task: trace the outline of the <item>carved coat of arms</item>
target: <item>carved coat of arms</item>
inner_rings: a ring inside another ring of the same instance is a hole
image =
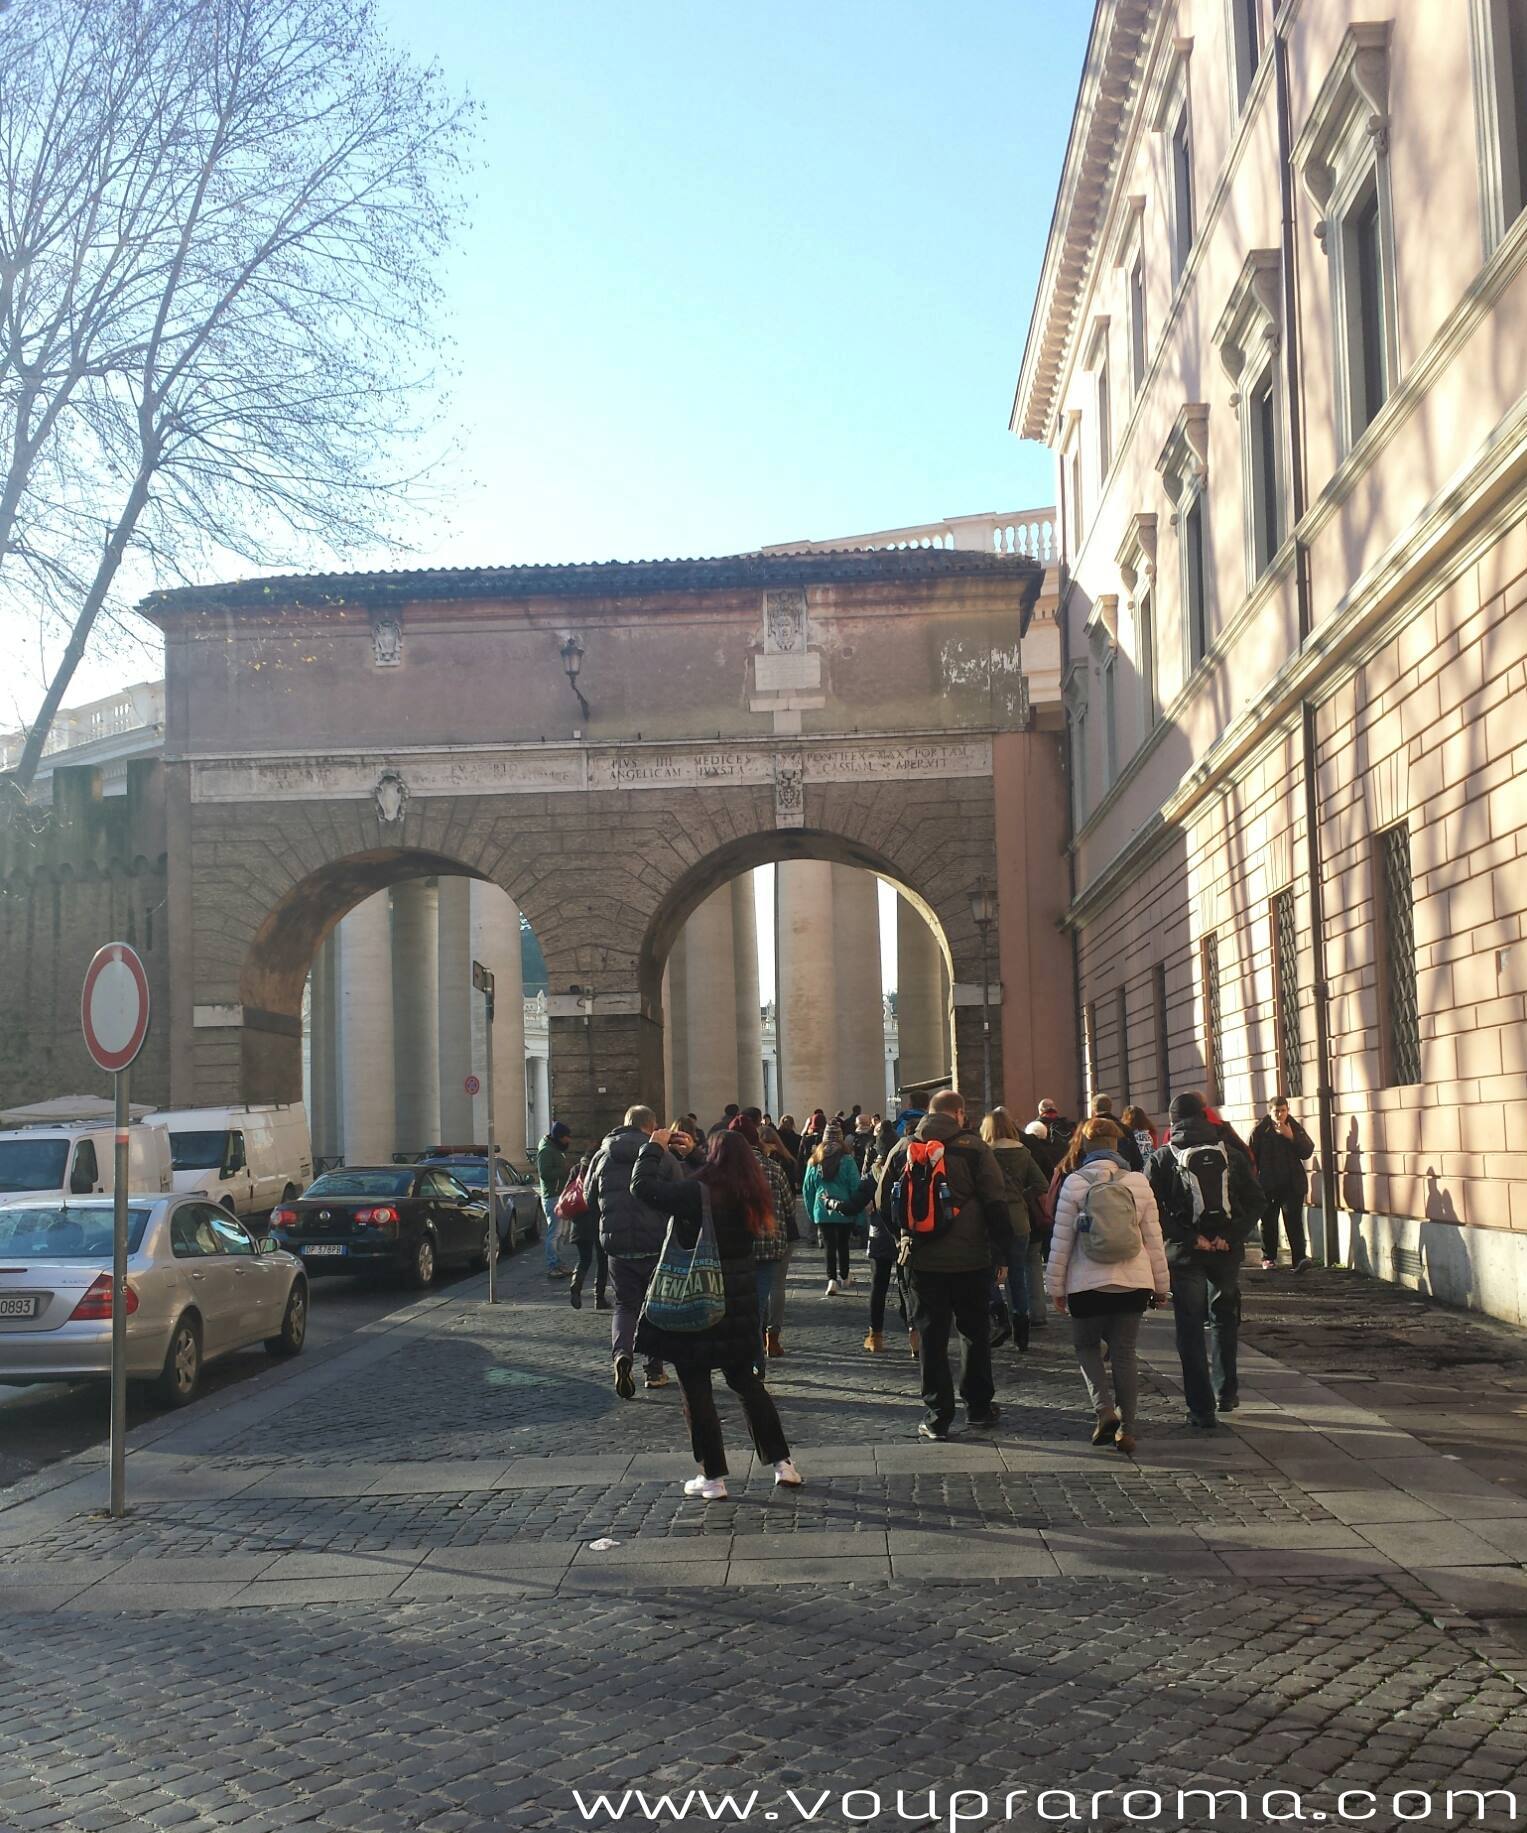
[[[802,757],[798,754],[787,756],[776,756],[774,762],[775,819],[777,828],[801,827],[804,822],[804,773]]]
[[[803,590],[772,591],[765,594],[765,649],[771,653],[789,654],[803,653],[806,647],[806,598]]]

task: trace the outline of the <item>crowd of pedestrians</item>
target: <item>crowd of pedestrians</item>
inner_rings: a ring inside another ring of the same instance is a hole
[[[963,1406],[966,1430],[989,1432],[1001,1419],[992,1352],[1011,1340],[1021,1356],[1052,1313],[1067,1320],[1091,1415],[1090,1442],[1133,1454],[1139,1434],[1138,1338],[1144,1312],[1171,1304],[1189,1430],[1211,1430],[1239,1404],[1237,1354],[1245,1248],[1260,1229],[1263,1270],[1277,1268],[1282,1232],[1295,1272],[1309,1267],[1302,1219],[1313,1143],[1280,1095],[1245,1142],[1199,1093],[1178,1095],[1161,1130],[1144,1110],[1097,1095],[1079,1125],[1047,1099],[1024,1125],[1000,1105],[977,1120],[955,1089],[890,1119],[860,1111],[778,1118],[732,1103],[709,1128],[691,1113],[666,1124],[640,1104],[584,1159],[561,1121],[539,1143],[535,1168],[546,1219],[546,1270],[579,1309],[591,1269],[597,1308],[611,1310],[611,1371],[616,1394],[634,1399],[638,1358],[649,1390],[678,1379],[698,1473],[686,1490],[709,1501],[725,1497],[726,1455],[711,1382],[717,1371],[739,1398],[757,1456],[787,1488],[801,1483],[767,1379],[769,1364],[785,1355],[786,1271],[811,1242],[824,1256],[827,1300],[853,1295],[855,1247],[861,1240],[868,1273],[866,1354],[887,1353],[886,1319],[893,1295],[922,1389],[921,1438],[948,1440]]]

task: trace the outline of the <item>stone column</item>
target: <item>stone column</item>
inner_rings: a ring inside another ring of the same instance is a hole
[[[689,1103],[707,1127],[719,1118],[726,1103],[738,1100],[739,1034],[732,890],[728,885],[707,898],[689,918],[685,931],[685,954]]]
[[[765,1105],[762,1053],[762,1032],[755,883],[754,874],[750,870],[731,882],[737,1048],[736,1100],[742,1107]]]
[[[831,1112],[839,1103],[838,1012],[834,950],[833,867],[827,861],[780,861],[775,870],[776,988],[781,1112],[792,1112],[801,1126],[817,1105]]]
[[[344,918],[337,933],[340,974],[340,1046],[342,1062],[342,1151],[348,1165],[388,1164],[394,1149],[394,1024],[390,898],[385,891],[365,899]]]
[[[499,886],[475,881],[470,886],[472,922],[472,956],[495,974],[495,1020],[493,1030],[494,1101],[496,1142],[510,1161],[523,1162],[525,1154],[525,1041],[521,928],[519,908]],[[487,1142],[486,1082],[486,1043],[475,1058],[484,1090],[474,1102],[474,1138]],[[484,1022],[482,995],[473,993],[474,1021]]]
[[[833,919],[833,950],[837,991],[838,1053],[838,1091],[835,1100],[846,1109],[856,1102],[868,1113],[881,1110],[885,1083],[883,1001],[877,877],[869,871],[836,865],[832,867]]]
[[[438,893],[435,883],[420,879],[403,882],[392,889],[392,922],[396,1144],[400,1152],[419,1153],[441,1143],[438,1041]]]
[[[473,995],[471,980],[471,880],[457,876],[440,878],[438,892],[438,1073],[441,1143],[452,1147],[474,1143],[472,1101],[465,1088],[465,1078],[473,1071],[471,1010]]]
[[[897,1010],[902,1084],[947,1076],[949,1070],[950,1032],[948,977],[939,943],[925,919],[905,897],[897,896],[898,965],[897,970]]]
[[[338,930],[321,943],[311,968],[309,1010],[309,1094],[308,1115],[314,1157],[338,1157],[341,1153]]]
[[[549,1059],[543,1055],[527,1059],[530,1088],[527,1119],[528,1159],[550,1126],[551,1115],[550,1108]]]
[[[688,1030],[687,929],[680,932],[671,950],[665,973],[664,1014],[665,1083],[667,1106],[666,1120],[686,1113],[690,1106],[690,1088]]]

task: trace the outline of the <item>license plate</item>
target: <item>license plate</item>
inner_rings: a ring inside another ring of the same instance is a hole
[[[312,1244],[301,1246],[301,1252],[304,1258],[320,1256],[343,1256],[347,1251],[344,1244]]]
[[[16,1318],[29,1319],[38,1315],[42,1302],[40,1296],[28,1294],[16,1296],[0,1296],[0,1318]]]

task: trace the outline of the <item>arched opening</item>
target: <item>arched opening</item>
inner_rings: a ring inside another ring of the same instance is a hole
[[[839,835],[796,829],[741,838],[698,862],[675,886],[649,927],[642,958],[643,1011],[662,1026],[664,1086],[669,1110],[713,1123],[728,1100],[774,1113],[859,1108],[868,1115],[894,1110],[897,1088],[908,1081],[946,1077],[953,1064],[953,1015],[948,942],[936,910],[873,848]],[[909,1059],[902,1050],[901,1013],[906,1010]]]
[[[268,912],[252,940],[243,969],[243,1086],[251,1098],[304,1099],[319,1165],[410,1158],[437,1146],[465,1146],[486,1141],[490,1081],[496,1142],[517,1163],[551,1108],[544,965],[536,935],[507,890],[442,852],[402,848],[371,851],[332,862],[300,881]],[[485,1001],[473,984],[474,962],[495,976],[495,1011],[490,1044]]]

